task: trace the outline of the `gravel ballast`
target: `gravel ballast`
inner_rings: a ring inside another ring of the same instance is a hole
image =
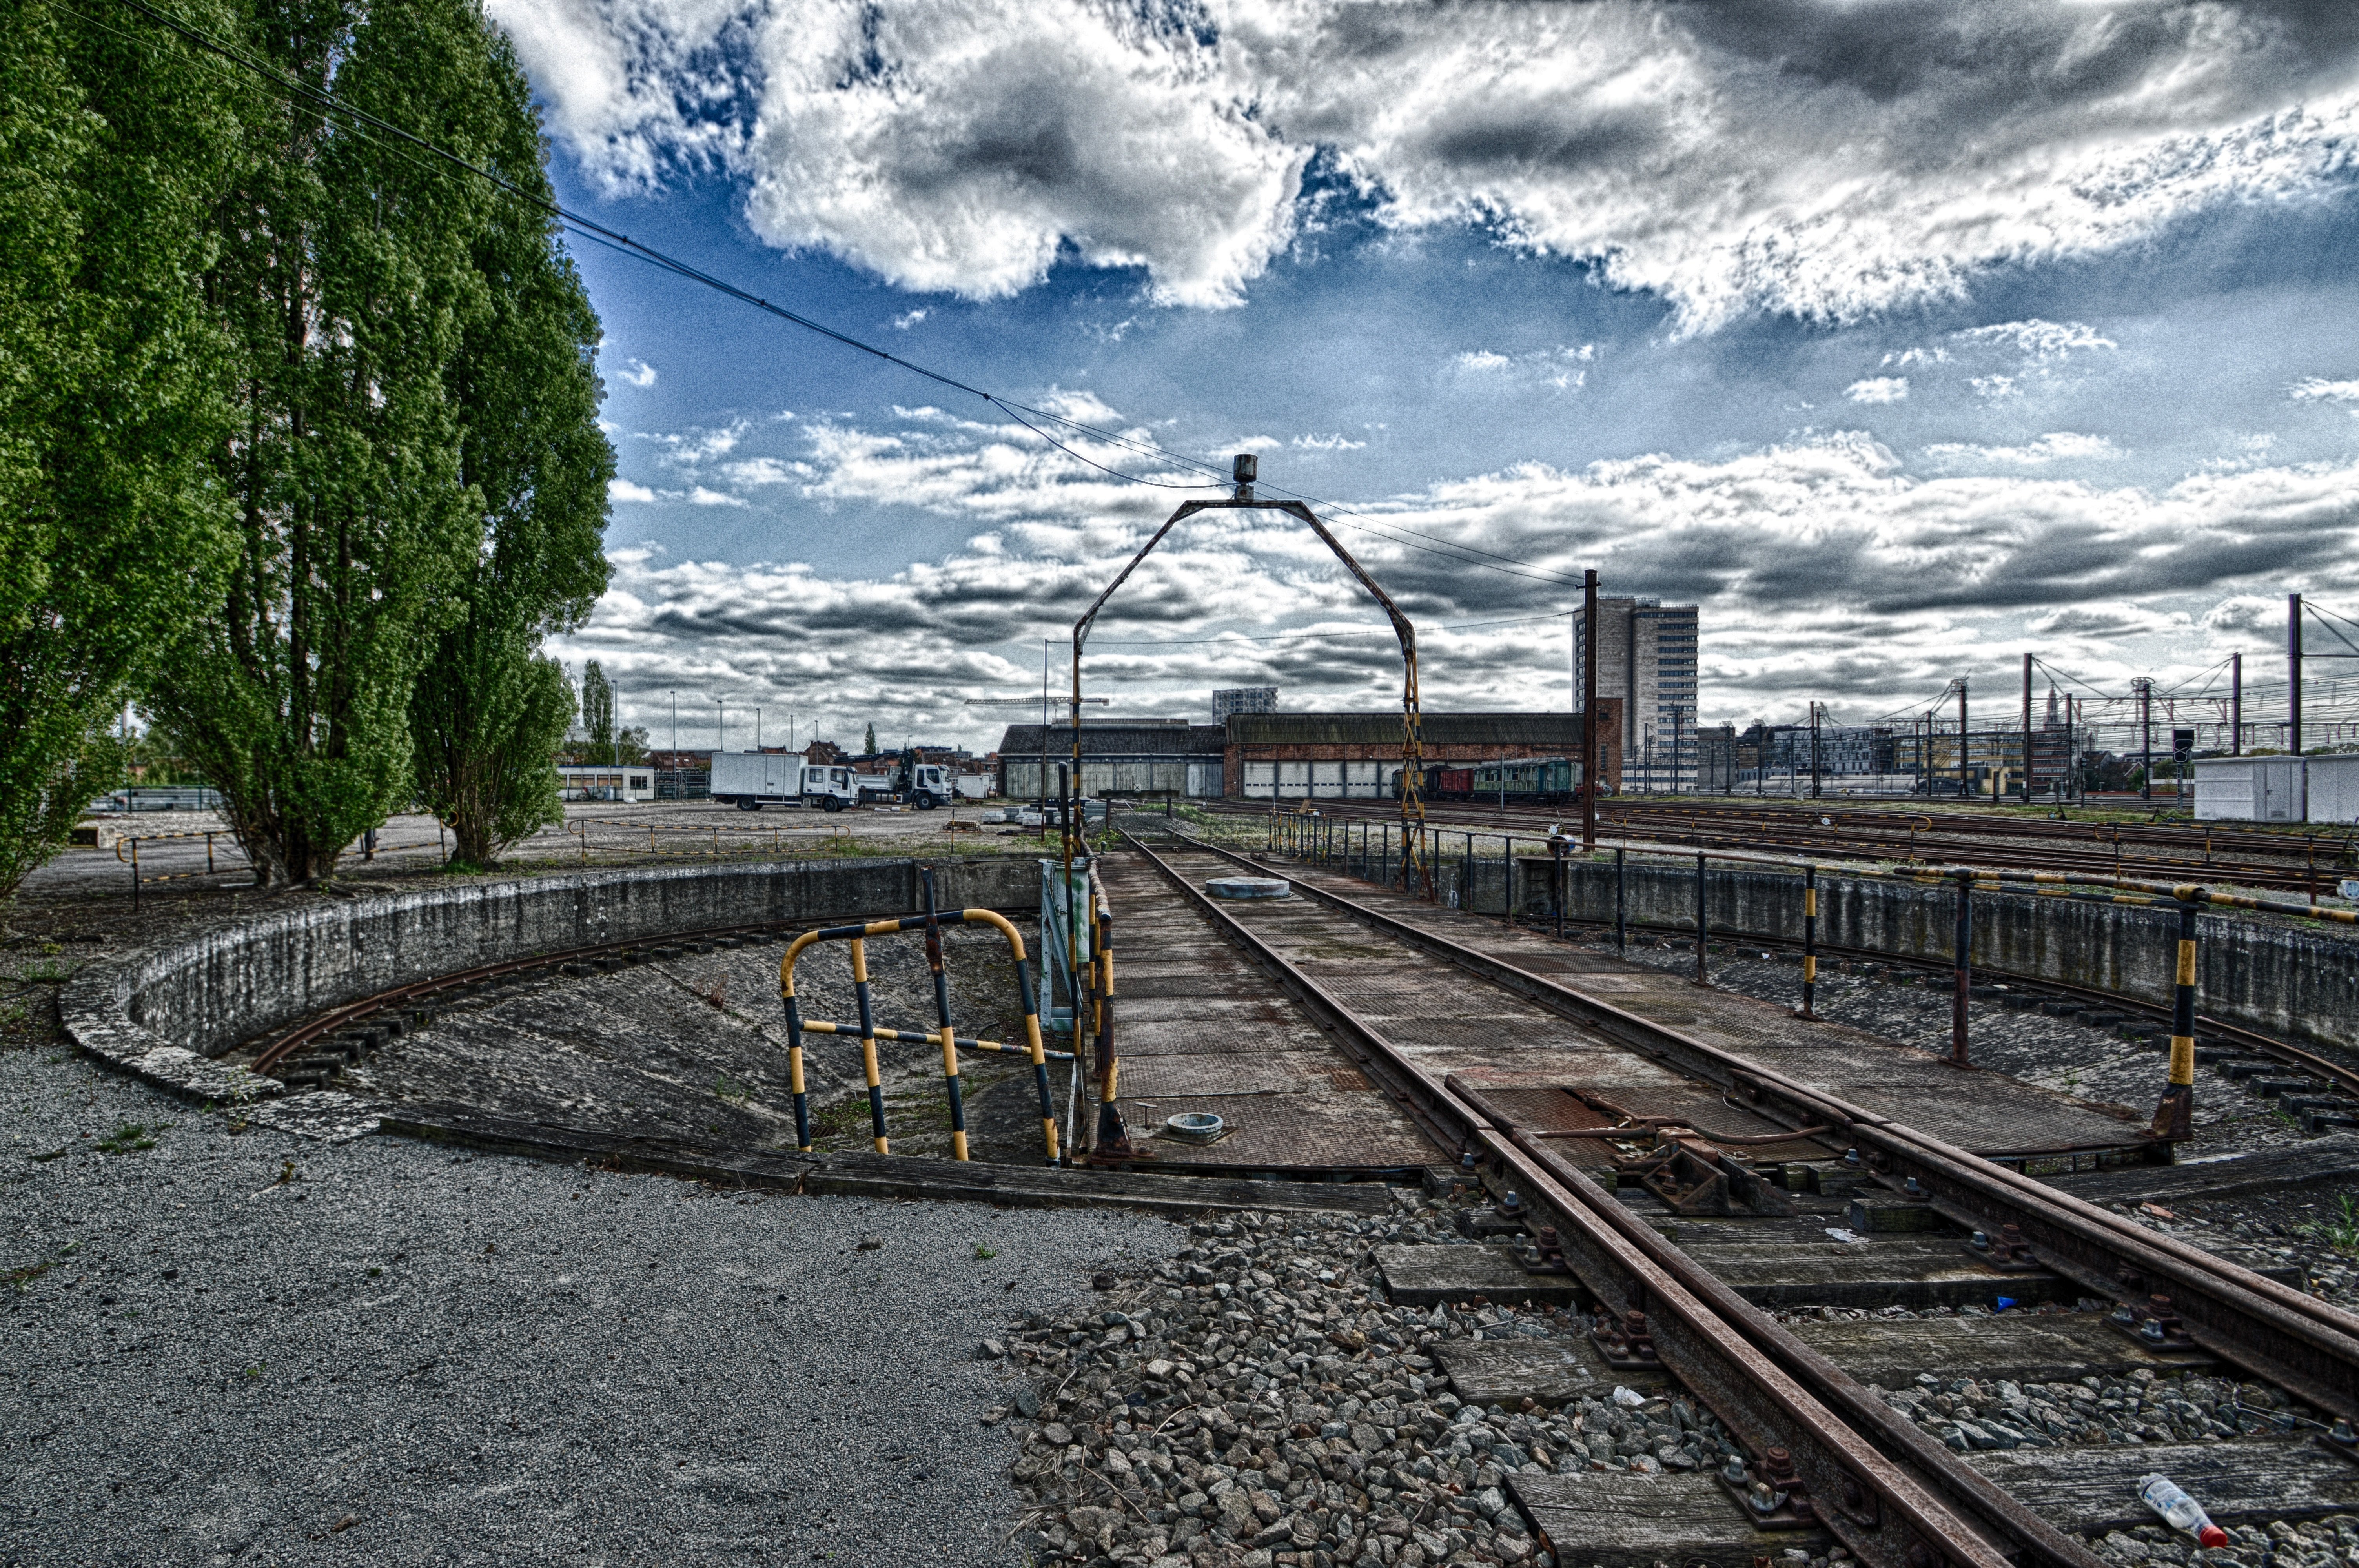
[[[384,1137],[326,1144],[178,1101],[52,1049],[0,1050],[0,1212],[6,1214],[0,1262],[1,1564],[415,1563],[1020,1563],[1010,1432],[978,1420],[1006,1399],[1004,1370],[976,1357],[977,1338],[1026,1313],[1073,1311],[1095,1272],[1186,1246],[1180,1227],[1125,1214],[734,1193],[675,1180],[463,1153]]]

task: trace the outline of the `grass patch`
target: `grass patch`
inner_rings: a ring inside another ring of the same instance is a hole
[[[981,1242],[974,1243],[973,1255],[975,1260],[981,1261],[994,1259],[997,1255],[996,1250]]]
[[[142,1123],[122,1122],[107,1137],[97,1141],[94,1147],[103,1153],[116,1155],[153,1149],[156,1146],[153,1135],[167,1129],[170,1124],[157,1123],[153,1127]]]
[[[2351,1195],[2345,1194],[2339,1199],[2339,1212],[2335,1217],[2303,1227],[2311,1235],[2336,1251],[2349,1255],[2359,1254],[2359,1205]]]

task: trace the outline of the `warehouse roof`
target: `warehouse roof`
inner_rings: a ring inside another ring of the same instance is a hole
[[[1082,752],[1085,757],[1144,756],[1163,757],[1199,756],[1219,757],[1223,750],[1224,732],[1219,724],[1200,724],[1182,720],[1158,721],[1112,718],[1101,723],[1084,718],[1082,727]],[[1019,759],[1027,754],[1037,758],[1044,748],[1042,725],[1019,724],[1008,726],[997,749],[1004,758]],[[1060,723],[1047,727],[1046,749],[1055,756],[1070,756],[1073,746],[1071,725]]]
[[[1321,713],[1238,713],[1225,720],[1226,743],[1239,746],[1397,744],[1403,736],[1403,720],[1398,712]],[[1421,736],[1426,743],[1438,746],[1499,745],[1578,747],[1582,740],[1582,716],[1576,713],[1426,713],[1421,715]]]

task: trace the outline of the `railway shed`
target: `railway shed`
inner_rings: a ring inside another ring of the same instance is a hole
[[[1223,727],[1182,719],[1111,717],[1084,721],[1082,728],[1082,785],[1089,795],[1139,794],[1203,798],[1221,794]],[[1068,724],[1009,725],[999,745],[998,794],[1018,800],[1056,795],[1056,768],[1073,757],[1073,732]]]
[[[1244,800],[1376,799],[1388,797],[1400,763],[1404,725],[1397,712],[1309,713],[1236,713],[1225,721],[1223,796]],[[1421,717],[1422,751],[1427,763],[1466,766],[1502,760],[1580,755],[1584,720],[1580,713],[1425,713]],[[1619,788],[1623,764],[1619,699],[1600,699],[1599,768],[1606,782]]]

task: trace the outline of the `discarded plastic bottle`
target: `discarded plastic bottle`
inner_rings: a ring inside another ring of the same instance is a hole
[[[2139,1496],[2142,1502],[2175,1528],[2194,1534],[2201,1545],[2209,1549],[2229,1545],[2227,1533],[2211,1521],[2204,1508],[2172,1481],[2160,1474],[2149,1474],[2141,1479]]]

